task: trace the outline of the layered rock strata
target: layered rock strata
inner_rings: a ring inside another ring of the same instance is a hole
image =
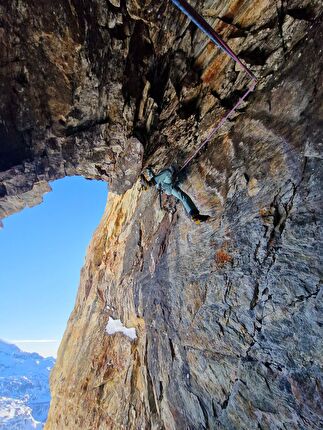
[[[257,90],[183,174],[180,182],[203,212],[212,216],[210,223],[194,226],[176,201],[164,198],[162,211],[155,190],[142,191],[137,178],[143,165],[152,164],[156,171],[172,163],[180,166],[242,92],[248,81],[231,60],[214,48],[170,2],[144,1],[73,1],[48,4],[45,0],[31,16],[31,0],[2,6],[6,12],[0,23],[8,59],[0,69],[8,81],[1,97],[2,108],[12,100],[13,112],[2,120],[7,143],[2,148],[2,215],[7,215],[40,197],[48,180],[73,173],[108,180],[111,185],[106,211],[91,243],[81,279],[77,300],[63,339],[51,382],[53,399],[47,424],[47,429],[317,429],[322,428],[322,358],[321,223],[322,61],[321,50],[322,30],[320,1],[267,2],[263,1],[201,1],[193,3],[260,79]],[[120,320],[126,328],[136,328],[136,340],[121,333],[107,334],[106,327],[111,318]],[[10,86],[23,65],[29,70],[21,90]]]

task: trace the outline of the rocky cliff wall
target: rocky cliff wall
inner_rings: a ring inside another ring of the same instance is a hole
[[[3,87],[2,106],[8,106],[8,96],[16,110],[2,121],[7,144],[2,147],[2,214],[8,214],[38,200],[48,179],[76,173],[109,181],[112,187],[104,216],[92,240],[82,274],[77,300],[63,339],[51,382],[53,399],[47,429],[318,429],[322,427],[322,367],[321,216],[322,67],[321,50],[322,30],[320,2],[212,1],[192,2],[251,67],[260,80],[257,90],[186,171],[181,184],[204,213],[213,216],[210,222],[196,227],[186,216],[181,206],[170,198],[163,200],[164,210],[160,210],[156,191],[141,191],[137,178],[143,164],[151,163],[157,171],[172,162],[180,165],[242,92],[247,81],[237,67],[206,40],[170,2],[144,1],[72,1],[52,4],[42,1],[35,10],[31,1],[11,3],[1,21],[2,43],[12,57],[1,68],[10,83]],[[113,319],[120,319],[125,327],[137,329],[135,341],[121,333],[107,334],[106,327]],[[17,80],[13,51],[29,72],[21,89],[11,89]]]

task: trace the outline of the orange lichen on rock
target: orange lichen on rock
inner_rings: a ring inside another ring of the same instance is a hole
[[[216,75],[218,76],[225,68],[227,64],[230,59],[226,54],[222,53],[216,57],[206,69],[202,75],[202,79],[204,83],[210,83],[215,76]]]
[[[265,225],[271,224],[274,213],[274,209],[273,207],[267,208],[269,207],[264,207],[259,209],[259,214],[262,219],[262,221],[264,224]]]
[[[268,216],[268,209],[264,207],[265,208],[260,208],[259,210],[259,214],[261,217],[265,217]]]
[[[228,252],[222,248],[216,252],[215,260],[217,265],[221,267],[228,263],[232,262],[233,258],[230,254],[226,253]]]

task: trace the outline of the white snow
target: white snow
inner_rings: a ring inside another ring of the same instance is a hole
[[[49,381],[49,371],[53,366],[56,361],[52,358],[44,358],[36,353],[27,353],[22,351],[14,345],[5,342],[0,339],[0,429],[13,430],[42,429],[47,417],[50,402]]]
[[[43,429],[44,424],[40,422],[35,420],[32,415],[32,409],[25,404],[22,400],[8,398],[4,397],[0,397],[0,421],[1,429],[6,430],[31,430],[35,429],[39,430]]]
[[[111,317],[109,317],[108,323],[106,327],[106,332],[110,335],[112,335],[119,332],[124,334],[126,336],[133,340],[135,340],[137,337],[135,328],[128,328],[123,325],[120,319],[114,319]]]

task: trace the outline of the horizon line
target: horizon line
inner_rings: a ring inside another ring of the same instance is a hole
[[[25,339],[21,340],[9,340],[6,342],[13,343],[54,343],[59,341],[60,340],[52,339],[45,339],[29,340],[30,339],[24,340]]]

